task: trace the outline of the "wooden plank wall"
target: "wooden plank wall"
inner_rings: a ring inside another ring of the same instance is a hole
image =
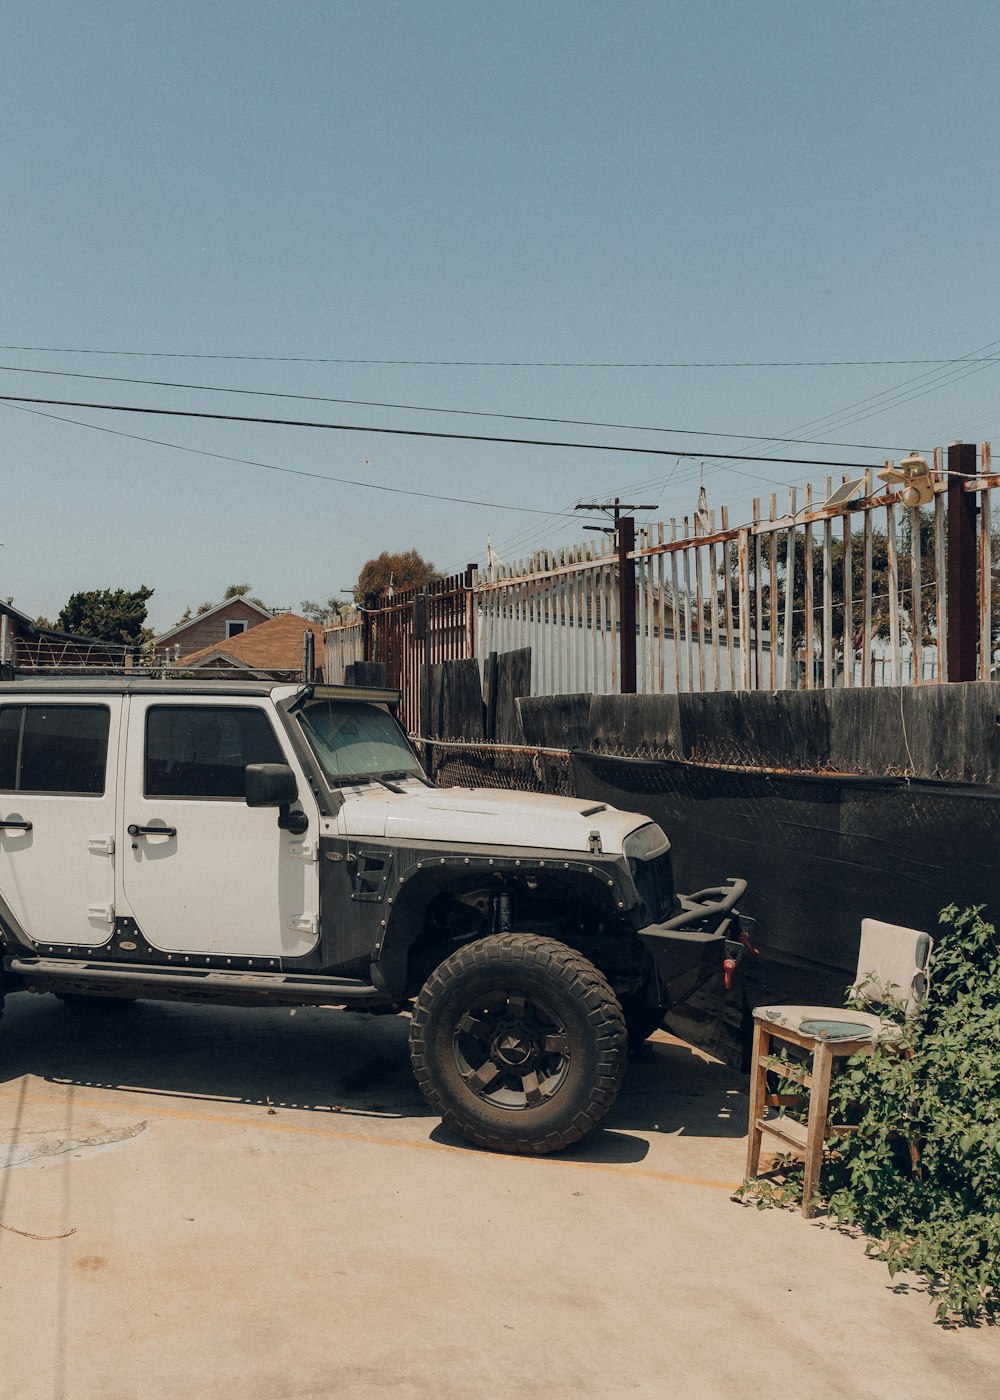
[[[529,647],[502,654],[498,658],[495,737],[498,744],[525,744],[525,737],[517,702],[518,698],[531,695],[532,652]]]
[[[430,709],[428,737],[465,741],[482,741],[484,737],[484,704],[478,663],[473,659],[454,659],[432,664],[430,679]]]
[[[623,757],[672,757],[708,766],[741,770],[766,770],[783,774],[816,773],[874,776],[901,775],[979,784],[1000,784],[1000,682],[971,682],[931,686],[765,693],[754,692],[665,696],[609,696],[533,697],[519,702],[525,743],[534,747],[561,747]]]

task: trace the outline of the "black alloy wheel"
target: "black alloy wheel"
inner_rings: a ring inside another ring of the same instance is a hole
[[[620,1006],[604,977],[584,956],[553,939],[513,933],[491,936],[460,948],[429,977],[414,1007],[410,1038],[411,1059],[419,1085],[446,1125],[481,1147],[514,1153],[541,1154],[567,1147],[591,1131],[612,1106],[621,1083],[627,1056],[627,1034]]]
[[[555,1096],[570,1070],[570,1043],[566,1028],[557,1013],[543,1001],[521,993],[501,989],[479,1001],[462,1016],[453,1033],[453,1050],[460,1073],[467,1087],[485,1102],[508,1110],[519,1110],[540,1105]]]

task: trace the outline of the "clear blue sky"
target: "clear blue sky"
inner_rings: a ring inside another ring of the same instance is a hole
[[[191,454],[0,407],[0,592],[29,613],[53,615],[78,588],[155,586],[149,618],[159,628],[241,580],[274,605],[294,606],[350,585],[373,553],[414,547],[448,571],[485,557],[486,534],[505,557],[582,537],[580,521],[503,511],[502,504],[556,513],[594,495],[658,500],[664,517],[693,509],[700,466],[613,451],[624,444],[703,451],[709,500],[745,518],[753,495],[826,474],[803,465],[713,462],[711,451],[751,450],[870,463],[958,438],[983,439],[1000,427],[999,365],[640,369],[305,363],[179,358],[185,355],[371,360],[666,363],[957,358],[998,342],[998,5],[968,0],[828,4],[429,0],[173,0],[168,4],[5,0],[2,16],[1,345],[0,360],[6,394],[609,443],[596,453],[50,409],[79,421],[273,466],[494,503],[476,507],[391,495]],[[30,368],[427,406],[696,430],[695,438],[242,396],[27,374]],[[874,448],[749,448],[755,436],[791,434]],[[159,352],[163,359],[69,351]],[[875,396],[912,379],[897,401]]]

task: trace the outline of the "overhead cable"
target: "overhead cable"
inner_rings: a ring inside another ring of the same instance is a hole
[[[201,420],[315,429],[443,440],[450,440],[674,457],[697,458],[710,455],[717,460],[750,461],[770,461],[777,465],[782,464],[837,467],[855,469],[862,465],[856,462],[821,459],[757,457],[746,454],[725,454],[643,446],[507,437],[390,427],[219,413],[82,401],[70,401],[28,396],[0,394],[2,402],[89,409],[108,412],[120,412]]]
[[[348,398],[175,381],[166,381],[4,365],[0,365],[0,371],[106,382],[290,400],[379,408],[457,416],[467,416],[526,422],[549,423],[566,426],[591,426],[611,429],[702,437],[746,440],[747,434],[595,420],[579,420],[570,418],[451,408],[386,401],[371,401]],[[764,435],[756,435],[755,441],[826,446],[876,452],[905,450],[882,445],[849,443]]]
[[[0,351],[150,358],[212,360],[239,362],[434,367],[511,368],[632,369],[706,369],[854,367],[904,365],[945,365],[957,363],[964,357],[878,358],[783,361],[779,360],[655,361],[551,361],[396,358],[283,356],[130,350],[116,350],[103,348],[6,345],[0,347]],[[1000,361],[1000,356],[987,357],[992,362]]]
[[[572,510],[561,512],[491,501],[483,501],[449,495],[389,486],[374,482],[338,477],[297,468],[285,467],[268,462],[225,454],[166,441],[44,412],[8,402],[0,398],[0,402],[11,408],[60,422],[128,439],[227,462],[257,467],[275,472],[383,492],[411,497],[547,517],[562,516],[572,519],[579,519]]]

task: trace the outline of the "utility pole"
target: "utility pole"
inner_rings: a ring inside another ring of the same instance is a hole
[[[636,614],[636,571],[633,553],[635,546],[635,522],[632,512],[656,509],[653,505],[625,504],[616,496],[613,502],[578,503],[574,509],[600,512],[613,515],[614,527],[587,526],[583,528],[614,534],[617,552],[619,589],[620,694],[635,694],[637,685]]]

